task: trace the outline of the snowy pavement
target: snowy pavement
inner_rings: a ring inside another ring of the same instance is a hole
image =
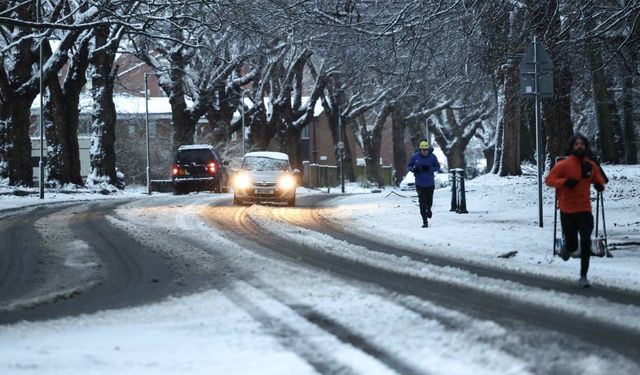
[[[579,260],[574,259],[564,262],[559,258],[552,256],[553,218],[553,190],[544,186],[544,228],[538,227],[537,184],[535,176],[511,177],[500,178],[494,175],[486,175],[467,182],[467,207],[469,214],[456,214],[450,211],[451,194],[449,188],[437,189],[434,195],[433,217],[428,228],[419,228],[422,223],[417,205],[417,197],[414,191],[386,190],[378,194],[359,194],[339,198],[327,204],[327,208],[318,211],[323,217],[344,227],[349,231],[362,234],[378,240],[420,251],[426,255],[435,254],[567,280],[577,280],[579,269]],[[593,283],[640,290],[640,220],[640,169],[636,166],[603,166],[611,180],[605,193],[606,219],[609,243],[613,245],[613,258],[592,258],[589,275]],[[513,251],[518,251],[514,257],[503,259],[497,257]],[[636,242],[630,246],[615,245]]]

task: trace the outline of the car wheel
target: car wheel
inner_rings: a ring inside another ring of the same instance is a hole
[[[291,207],[295,206],[295,196],[294,196],[291,198],[287,199],[287,206]]]

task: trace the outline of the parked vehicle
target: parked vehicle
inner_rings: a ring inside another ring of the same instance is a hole
[[[187,194],[192,191],[209,190],[220,194],[227,187],[228,183],[227,162],[223,162],[219,154],[212,145],[186,145],[180,146],[176,153],[172,170],[172,181],[174,194],[178,195],[183,194]]]
[[[415,190],[415,177],[412,172],[408,172],[400,183],[399,188],[404,191],[410,191]],[[447,173],[438,173],[434,175],[435,179],[435,189],[444,187],[449,186],[450,182],[449,181],[449,177]]]
[[[261,202],[284,202],[289,206],[295,206],[297,182],[297,176],[301,172],[298,170],[291,170],[288,155],[278,152],[250,152],[245,155],[241,167],[235,175],[233,179],[234,199],[234,204],[239,205],[250,202],[254,203]]]

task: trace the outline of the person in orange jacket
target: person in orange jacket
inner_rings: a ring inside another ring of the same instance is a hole
[[[566,244],[561,250],[560,255],[565,261],[570,258],[570,254],[578,249],[578,232],[580,235],[581,263],[579,286],[584,287],[590,287],[587,275],[591,253],[591,236],[594,227],[590,195],[590,187],[592,183],[598,192],[604,192],[605,180],[598,164],[586,156],[591,155],[588,139],[581,134],[577,133],[570,138],[568,153],[568,158],[560,161],[552,168],[545,181],[548,186],[556,188],[558,202],[561,215],[561,224]]]

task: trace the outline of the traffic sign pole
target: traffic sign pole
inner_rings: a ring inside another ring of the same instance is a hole
[[[535,81],[534,85],[535,97],[535,111],[536,133],[537,157],[537,177],[538,183],[539,215],[539,227],[543,228],[543,209],[542,186],[542,158],[540,112],[540,99],[538,77],[539,71],[538,73],[537,38],[535,35],[533,39],[534,59],[533,63],[534,63]]]
[[[535,102],[536,149],[537,159],[537,177],[538,189],[539,211],[539,226],[543,227],[542,175],[543,162],[542,149],[542,143],[540,117],[541,97],[553,97],[553,63],[548,53],[541,44],[538,43],[537,38],[534,36],[532,43],[525,53],[521,65],[521,93],[526,96],[534,96]]]

